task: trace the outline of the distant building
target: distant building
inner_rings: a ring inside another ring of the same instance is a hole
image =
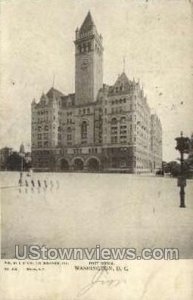
[[[193,157],[193,134],[192,132],[190,139],[190,146],[189,157]]]
[[[190,147],[187,161],[189,166],[189,169],[193,177],[193,132],[190,138]]]
[[[20,147],[19,151],[20,155],[26,156],[25,155],[25,149],[23,143],[20,145]]]
[[[1,170],[5,170],[6,168],[7,160],[8,158],[13,152],[12,148],[7,147],[3,147],[5,148],[0,149],[0,168]]]
[[[75,37],[75,93],[65,95],[52,87],[47,93],[42,95],[38,104],[34,99],[31,106],[32,114],[31,126],[32,132],[32,165],[35,170],[56,170],[65,171],[72,170],[107,171],[128,172],[132,173],[141,172],[149,172],[161,167],[162,157],[162,134],[161,123],[156,115],[151,115],[150,109],[144,92],[138,81],[133,80],[129,80],[125,72],[119,75],[114,85],[110,86],[103,83],[103,43],[102,36],[98,34],[96,27],[89,12],[80,29],[76,28]]]
[[[151,144],[152,162],[152,166],[153,170],[158,170],[162,165],[162,126],[160,121],[157,115],[156,114],[152,114],[151,117]]]

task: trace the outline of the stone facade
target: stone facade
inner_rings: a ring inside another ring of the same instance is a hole
[[[157,115],[156,114],[152,114],[151,117],[151,143],[152,161],[152,168],[156,170],[160,169],[160,168],[162,164],[162,128],[161,123]]]
[[[192,132],[190,139],[190,146],[189,150],[188,159],[189,161],[193,162],[193,134]],[[193,165],[192,168],[193,170]],[[192,162],[191,164],[193,164]]]
[[[160,121],[156,115],[152,116],[143,90],[138,81],[128,79],[125,72],[119,75],[114,85],[110,86],[103,83],[103,56],[102,37],[98,34],[91,15],[89,12],[80,29],[76,29],[75,52],[75,94],[65,95],[52,87],[47,94],[43,94],[37,104],[34,99],[32,103],[32,162],[33,168],[37,170],[52,171],[86,170],[90,171],[123,172],[135,173],[138,172],[149,172],[161,166],[162,156],[162,134]],[[154,121],[157,125],[154,128]],[[156,154],[153,152],[156,148]]]

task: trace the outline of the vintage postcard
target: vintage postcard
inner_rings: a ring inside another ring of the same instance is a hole
[[[193,300],[193,75],[193,2],[189,0],[14,0],[0,0],[0,7],[0,151],[1,269],[0,299],[5,300],[170,300]]]

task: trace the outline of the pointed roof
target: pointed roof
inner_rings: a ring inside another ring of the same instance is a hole
[[[110,86],[109,91],[109,95],[111,95],[115,93],[124,94],[129,92],[134,89],[135,84],[131,81],[129,80],[125,72],[122,72],[121,75],[119,75],[114,85]]]
[[[51,99],[56,98],[56,99],[61,97],[65,95],[56,89],[52,87],[47,93],[47,97]]]
[[[122,72],[122,74],[118,76],[118,78],[115,83],[115,86],[118,85],[122,84],[124,86],[129,84],[129,80],[126,74],[124,73],[126,72]]]
[[[92,16],[90,12],[91,11],[89,11],[83,23],[80,28],[80,33],[87,32],[91,30],[93,26],[95,26]]]
[[[49,100],[47,96],[47,94],[46,96],[43,92],[40,98],[40,100],[38,104],[38,105],[43,106],[46,104],[48,104]]]

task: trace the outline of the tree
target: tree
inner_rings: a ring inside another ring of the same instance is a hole
[[[11,154],[8,158],[6,162],[6,169],[12,171],[23,171],[21,170],[22,168],[22,158],[23,160],[23,170],[26,171],[24,170],[29,170],[30,166],[31,168],[31,164],[30,162],[26,162],[25,157],[24,158],[19,155],[19,153],[15,152],[12,153],[14,154]]]
[[[17,152],[15,152],[8,157],[6,165],[8,171],[9,170],[14,171],[19,170],[17,171],[21,170],[21,162],[22,164],[21,158]]]

